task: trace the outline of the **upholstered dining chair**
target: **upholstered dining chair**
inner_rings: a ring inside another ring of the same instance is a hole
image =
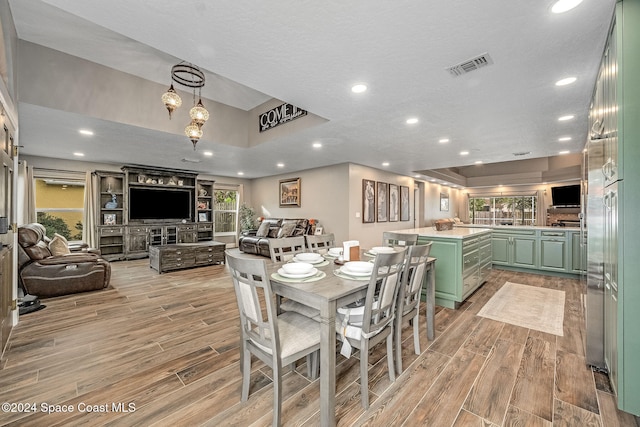
[[[333,233],[328,234],[316,235],[306,235],[307,249],[311,252],[319,253],[325,255],[328,251],[328,249],[335,246],[335,237]]]
[[[391,232],[383,232],[382,241],[383,246],[407,246],[416,245],[418,238],[418,234],[410,234]]]
[[[396,322],[395,326],[396,366],[398,374],[402,374],[402,326],[406,320],[410,320],[413,327],[414,350],[417,355],[421,354],[419,338],[419,315],[422,285],[425,275],[427,262],[431,248],[432,242],[422,245],[414,245],[409,247],[406,253],[405,265],[402,277],[401,286],[398,297],[397,302]]]
[[[282,383],[283,367],[307,355],[307,368],[310,377],[315,377],[318,370],[320,339],[320,328],[319,323],[295,312],[287,312],[277,315],[265,259],[252,259],[235,257],[227,253],[226,258],[236,294],[240,318],[242,361],[241,359],[242,381],[241,401],[248,401],[251,371],[251,354],[272,368],[274,391],[273,426],[281,426]]]
[[[305,252],[306,248],[305,240],[305,236],[298,236],[296,237],[291,237],[270,239],[269,247],[272,261],[277,262],[283,262],[290,261],[296,254]]]
[[[369,406],[368,385],[368,362],[369,350],[379,343],[386,339],[388,372],[391,381],[395,381],[395,373],[393,345],[394,336],[393,332],[397,303],[397,298],[400,287],[406,251],[406,247],[396,252],[390,253],[377,254],[374,263],[373,272],[369,280],[366,297],[362,306],[354,304],[337,309],[336,322],[337,337],[340,341],[347,342],[349,346],[354,347],[360,350],[360,368],[361,402],[363,408],[367,410]]]

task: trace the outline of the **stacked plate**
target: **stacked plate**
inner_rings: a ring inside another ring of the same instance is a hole
[[[332,247],[328,249],[328,255],[332,256],[333,257],[339,257],[343,252],[343,248],[341,247]]]
[[[391,253],[395,252],[395,249],[392,247],[374,247],[369,250],[370,253],[374,254]]]
[[[318,264],[324,261],[324,259],[321,254],[315,253],[299,253],[294,256],[293,259],[297,263],[303,263]]]
[[[294,263],[289,263],[285,264],[278,270],[278,274],[286,278],[298,279],[310,277],[318,273],[318,270],[311,263],[299,262]]]
[[[340,271],[345,274],[351,276],[370,276],[373,270],[373,263],[368,262],[364,261],[352,261],[345,263],[341,268],[340,266]]]

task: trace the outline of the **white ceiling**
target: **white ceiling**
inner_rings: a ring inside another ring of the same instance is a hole
[[[412,176],[415,171],[514,160],[514,152],[531,152],[531,158],[557,155],[560,150],[581,151],[587,138],[589,104],[615,0],[585,0],[576,8],[564,14],[551,14],[552,0],[419,0],[410,1],[332,0],[324,1],[294,0],[263,2],[244,0],[209,2],[202,0],[111,0],[107,2],[79,2],[75,0],[9,0],[19,38],[167,85],[170,67],[183,59],[208,71],[203,96],[247,111],[273,97],[289,102],[327,119],[327,123],[250,148],[233,147],[206,141],[206,130],[195,154],[188,138],[19,102],[20,142],[23,154],[67,158],[81,147],[87,161],[127,164],[131,163],[187,169],[223,176],[235,176],[241,169],[247,178],[279,174],[348,161]],[[445,68],[488,52],[494,64],[454,78]],[[95,143],[90,145],[76,132],[79,127],[93,128]],[[350,87],[364,81],[370,89],[362,94],[352,94]],[[578,77],[573,85],[557,87],[554,82],[568,76]],[[556,118],[571,113],[576,119],[561,123]],[[184,157],[201,159],[197,164],[181,162]],[[416,116],[420,123],[409,126],[404,121]],[[324,142],[320,150],[310,148],[314,141]],[[204,149],[215,152],[212,158],[202,157]],[[557,142],[562,136],[572,136],[571,142]],[[437,143],[443,136],[451,140],[446,144]]]

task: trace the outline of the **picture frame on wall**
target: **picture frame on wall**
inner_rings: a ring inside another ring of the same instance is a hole
[[[400,186],[400,221],[410,221],[410,208],[409,191],[409,187],[405,186]]]
[[[363,211],[362,218],[362,223],[374,223],[376,220],[376,206],[375,181],[371,180],[363,179],[362,196]]]
[[[384,182],[376,182],[376,200],[377,218],[377,222],[388,222],[388,212],[389,208],[388,197],[388,184]]]
[[[285,179],[279,181],[279,207],[301,207],[301,178],[293,178],[291,179]]]
[[[398,185],[393,184],[389,184],[389,222],[395,222],[399,221],[399,214],[400,216],[399,209],[400,205]]]
[[[447,193],[440,193],[440,211],[449,211],[449,194]]]

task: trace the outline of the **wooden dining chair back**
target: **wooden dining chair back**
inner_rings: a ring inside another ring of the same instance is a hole
[[[327,254],[329,249],[330,248],[335,246],[335,237],[333,233],[328,234],[316,235],[307,235],[306,237],[307,247],[309,251],[322,254]]]
[[[336,317],[337,338],[342,341],[347,341],[349,346],[360,349],[360,367],[361,401],[363,409],[367,409],[369,405],[368,392],[368,362],[369,350],[379,343],[386,339],[388,372],[391,381],[395,381],[395,373],[393,345],[394,336],[393,331],[397,305],[397,298],[401,283],[401,278],[405,259],[406,247],[395,252],[379,254],[376,256],[366,295],[363,306],[356,307],[352,305],[339,308]]]
[[[296,236],[298,237],[274,238],[270,239],[269,244],[270,252],[272,261],[277,262],[286,262],[291,260],[295,255],[306,251],[305,236]]]
[[[415,354],[420,355],[419,328],[419,316],[422,285],[425,278],[425,274],[432,243],[410,246],[407,250],[404,269],[401,282],[401,286],[397,301],[396,323],[395,328],[396,366],[398,374],[402,373],[402,342],[401,338],[403,325],[406,320],[410,320],[413,327],[413,332],[414,348]]]
[[[401,246],[407,246],[416,245],[418,238],[418,234],[401,233],[391,232],[383,232],[382,242],[382,246],[390,246],[394,247]]]
[[[251,354],[255,356],[272,369],[274,390],[273,425],[278,427],[281,423],[282,383],[283,367],[292,364],[297,360],[307,355],[308,372],[316,372],[320,342],[320,330],[319,323],[295,312],[286,312],[280,315],[276,315],[275,303],[265,260],[235,257],[227,253],[226,260],[231,276],[237,300],[240,318],[242,360],[241,364],[242,378],[241,401],[248,401],[251,375]],[[309,357],[315,353],[314,357]]]

